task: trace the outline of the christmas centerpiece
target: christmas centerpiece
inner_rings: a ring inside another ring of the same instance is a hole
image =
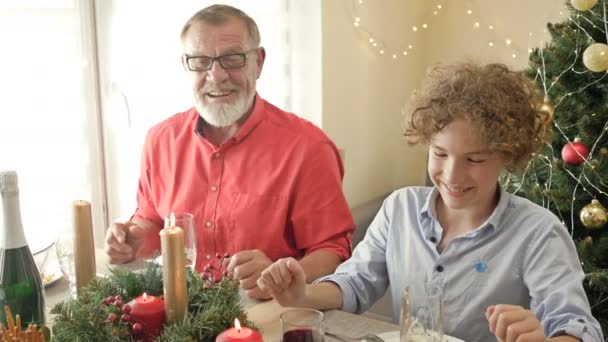
[[[79,290],[77,298],[59,304],[50,311],[55,315],[52,325],[51,341],[74,341],[78,340],[91,341],[212,341],[225,330],[231,328],[236,318],[248,330],[253,327],[240,304],[238,284],[224,268],[224,260],[230,256],[226,254],[217,254],[215,259],[205,267],[202,274],[192,271],[185,266],[184,254],[183,229],[174,225],[174,217],[161,232],[162,267],[154,263],[149,264],[145,269],[138,272],[116,269],[107,277],[94,279],[86,286]]]

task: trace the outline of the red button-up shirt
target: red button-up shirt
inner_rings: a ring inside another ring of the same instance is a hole
[[[337,148],[321,130],[309,122],[277,108],[256,95],[253,112],[234,137],[218,147],[209,142],[198,130],[199,115],[195,108],[175,115],[152,128],[148,133],[144,147],[137,200],[139,206],[133,217],[153,221],[162,227],[165,216],[173,212],[191,212],[194,216],[197,235],[197,269],[201,270],[216,253],[235,253],[243,250],[260,249],[272,260],[289,256],[298,258],[320,249],[332,251],[344,260],[350,256],[350,246],[354,223],[351,213],[342,191],[343,166]],[[158,239],[153,239],[153,245],[158,246]]]

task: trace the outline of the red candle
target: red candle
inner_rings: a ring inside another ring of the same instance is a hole
[[[235,318],[235,326],[223,332],[216,337],[216,342],[263,342],[263,338],[258,332],[247,327],[241,327],[240,322]]]
[[[165,322],[165,312],[163,300],[157,297],[145,294],[141,296],[137,297],[127,304],[131,307],[130,314],[132,321],[143,325],[143,333],[147,338],[147,340],[151,340],[151,337],[159,336]]]

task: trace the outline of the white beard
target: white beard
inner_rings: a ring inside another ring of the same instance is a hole
[[[226,103],[222,104],[205,104],[202,100],[206,93],[211,90],[208,88],[217,89],[219,87],[206,87],[195,93],[195,107],[205,122],[214,127],[227,127],[233,124],[249,111],[254,101],[254,93],[240,93],[233,104]]]

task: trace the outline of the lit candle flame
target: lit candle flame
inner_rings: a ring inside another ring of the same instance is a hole
[[[239,318],[235,318],[234,325],[238,332],[240,333],[241,329],[241,325],[238,319]]]
[[[173,227],[175,226],[175,220],[176,222],[175,216],[173,212],[171,212],[170,217],[170,226]]]

